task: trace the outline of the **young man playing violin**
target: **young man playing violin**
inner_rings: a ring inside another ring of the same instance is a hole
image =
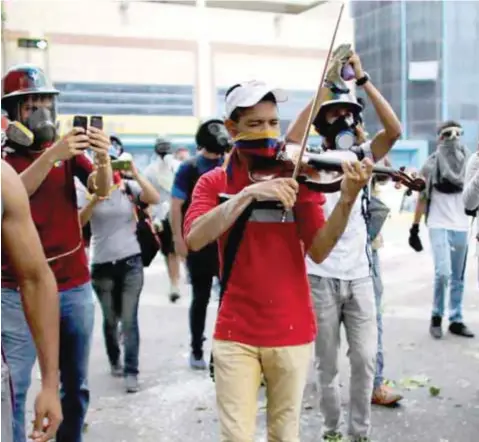
[[[223,274],[230,235],[244,213],[249,214],[227,284],[224,289],[215,329],[213,347],[217,401],[222,442],[242,442],[254,440],[257,409],[257,398],[262,374],[266,380],[268,440],[299,441],[299,422],[303,392],[312,355],[312,345],[317,333],[304,260],[305,253],[316,263],[322,262],[328,255],[343,232],[357,196],[371,177],[372,164],[370,160],[343,162],[344,178],[336,205],[326,223],[323,214],[324,195],[309,190],[288,175],[259,182],[253,180],[253,169],[265,158],[275,158],[281,145],[277,103],[286,100],[285,92],[255,81],[234,85],[226,94],[226,126],[235,143],[226,166],[219,167],[202,176],[197,184],[183,225],[188,248],[195,251],[214,241],[219,241],[220,259]],[[219,196],[223,193],[232,195],[226,202],[220,203]]]
[[[373,263],[367,229],[367,193],[363,191],[361,197],[356,199],[347,227],[327,258],[319,263],[307,256],[307,270],[315,305],[319,331],[316,341],[316,358],[319,364],[320,406],[325,422],[324,440],[343,440],[340,432],[341,418],[340,395],[338,377],[338,360],[340,344],[340,325],[344,323],[348,342],[351,367],[349,417],[348,433],[353,441],[369,441],[371,404],[375,374],[375,360],[377,348],[377,331],[375,297],[371,275]],[[359,57],[347,45],[343,45],[343,51],[336,51],[326,77],[327,87],[323,88],[318,112],[313,124],[317,132],[323,136],[324,156],[350,161],[364,157],[376,162],[387,154],[401,134],[400,123],[392,108],[372,84],[367,74],[363,71]],[[350,64],[354,70],[356,85],[363,88],[371,102],[384,129],[375,134],[369,142],[358,139],[363,135],[359,129],[361,107],[353,96],[348,95],[349,89],[340,75],[344,64]],[[291,142],[299,142],[311,108],[311,103],[300,115],[289,131],[287,137]],[[337,192],[327,194],[324,209],[326,217],[330,220],[341,194]]]

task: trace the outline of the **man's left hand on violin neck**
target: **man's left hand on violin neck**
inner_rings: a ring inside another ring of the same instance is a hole
[[[344,161],[342,165],[344,175],[340,188],[343,199],[344,198],[349,202],[353,202],[357,197],[359,193],[369,182],[371,178],[373,170],[373,164],[371,160],[365,157],[362,161],[356,161],[352,162]]]

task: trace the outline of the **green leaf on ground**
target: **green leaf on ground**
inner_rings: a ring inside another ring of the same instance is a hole
[[[384,385],[385,385],[391,388],[396,388],[397,385],[395,381],[394,380],[386,379],[384,381]]]
[[[433,386],[432,385],[429,389],[430,395],[433,397],[435,397],[439,395],[441,391],[440,388]]]
[[[425,387],[430,381],[430,379],[426,376],[422,375],[418,375],[401,380],[400,383],[401,387],[411,390],[416,389],[420,387]]]

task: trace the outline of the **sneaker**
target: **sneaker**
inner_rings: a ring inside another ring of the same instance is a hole
[[[443,337],[442,326],[442,318],[439,316],[433,316],[431,319],[430,329],[429,330],[432,337],[436,339],[440,339]]]
[[[139,386],[138,379],[136,375],[127,375],[125,378],[125,388],[127,393],[135,393],[139,391]]]
[[[322,440],[325,442],[339,442],[343,441],[343,437],[341,433],[339,432],[334,431],[330,431],[328,432],[323,434],[323,436]]]
[[[465,337],[472,338],[476,335],[470,330],[468,328],[464,323],[460,322],[451,322],[449,326],[449,329],[450,333],[455,334],[455,335]]]
[[[190,367],[195,370],[205,370],[207,369],[207,365],[205,359],[204,361],[203,355],[196,355],[193,353],[190,354],[189,363]]]
[[[378,387],[374,389],[371,403],[375,405],[386,406],[392,406],[397,404],[403,397],[403,396],[395,392],[388,386],[383,384]]]
[[[176,303],[180,298],[181,297],[179,293],[175,292],[173,292],[169,294],[169,299],[171,303]]]
[[[123,368],[121,364],[119,363],[118,363],[114,365],[111,365],[110,369],[111,371],[111,375],[114,377],[123,377]]]

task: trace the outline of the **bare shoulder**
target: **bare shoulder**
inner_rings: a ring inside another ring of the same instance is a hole
[[[3,160],[1,162],[1,189],[2,203],[4,206],[4,213],[7,214],[13,212],[23,211],[24,206],[28,207],[28,197],[22,181],[20,177],[10,164]]]
[[[2,199],[4,200],[10,196],[13,196],[15,193],[14,189],[18,187],[23,188],[23,184],[20,177],[17,173],[12,166],[2,159],[1,162],[1,179],[2,189],[1,187],[2,195]]]

